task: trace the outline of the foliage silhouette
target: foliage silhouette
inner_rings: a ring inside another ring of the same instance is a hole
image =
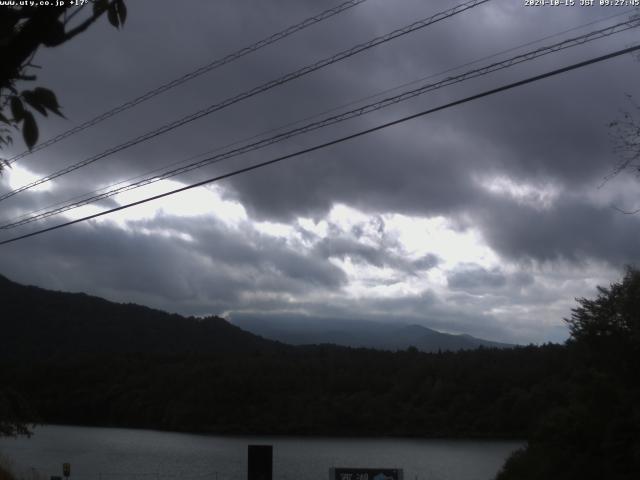
[[[116,28],[123,26],[126,19],[127,12],[124,0],[95,0],[90,14],[77,24],[72,25],[75,16],[83,10],[85,6],[73,7],[69,5],[59,6],[42,6],[20,5],[1,7],[0,24],[0,101],[0,149],[12,144],[12,129],[22,130],[23,139],[30,150],[36,144],[39,134],[34,114],[29,108],[45,116],[50,112],[62,116],[56,96],[52,91],[43,87],[37,87],[31,90],[18,91],[17,84],[22,81],[34,81],[38,78],[32,73],[36,66],[31,62],[40,46],[55,47],[63,44],[85,31],[99,18],[106,13],[109,21]],[[7,162],[0,160],[0,171]]]
[[[628,268],[623,280],[606,288],[599,287],[597,297],[593,300],[583,298],[577,299],[579,304],[567,321],[571,334],[567,347],[571,369],[567,387],[570,403],[551,410],[543,417],[529,438],[528,446],[511,457],[498,477],[499,480],[538,478],[589,479],[636,479],[640,473],[640,376],[638,372],[640,357],[640,270]]]

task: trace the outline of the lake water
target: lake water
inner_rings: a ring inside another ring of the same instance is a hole
[[[185,434],[144,430],[59,426],[44,426],[36,429],[34,436],[29,439],[0,439],[0,455],[11,460],[16,470],[30,477],[33,469],[47,480],[52,475],[62,476],[62,463],[71,462],[71,480],[245,480],[247,467],[247,444],[273,444],[273,467],[275,480],[327,480],[329,467],[351,467],[404,468],[404,480],[491,480],[510,453],[522,445],[519,441],[464,441],[392,439],[220,436]]]

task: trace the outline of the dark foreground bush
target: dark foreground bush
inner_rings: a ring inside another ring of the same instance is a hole
[[[640,478],[640,270],[629,268],[622,282],[613,284],[608,288],[598,287],[599,295],[595,300],[578,299],[579,307],[574,309],[571,318],[566,320],[572,336],[568,343],[570,374],[566,387],[568,404],[556,406],[542,417],[530,437],[527,447],[514,453],[497,476],[497,480],[558,479],[568,480],[587,479],[628,480]]]

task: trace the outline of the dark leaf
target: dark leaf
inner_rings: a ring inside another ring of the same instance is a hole
[[[28,81],[32,81],[36,80],[37,77],[34,75],[27,75],[21,74],[16,77],[16,78],[20,80]]]
[[[109,4],[108,0],[95,0],[93,3],[93,14],[94,16],[98,16],[102,14],[107,9]]]
[[[116,6],[117,6],[121,22],[121,25],[124,26],[126,20],[127,14],[127,8],[125,3],[124,0],[116,0]]]
[[[64,116],[59,109],[60,107],[54,92],[48,89],[40,87],[36,87],[33,91],[35,97],[38,103],[45,108],[64,118]]]
[[[10,100],[10,104],[11,110],[13,117],[16,122],[20,122],[24,117],[26,112],[22,103],[20,99],[16,96],[12,96]]]
[[[24,140],[28,148],[30,149],[36,144],[38,137],[38,128],[35,120],[31,112],[24,112],[24,120],[23,127],[22,131]]]
[[[110,5],[110,6],[107,13],[108,19],[112,26],[116,28],[120,28],[120,20],[117,8],[115,3],[114,3]]]
[[[46,46],[55,46],[59,45],[65,41],[65,29],[64,25],[61,21],[57,20],[46,25],[43,35],[42,43]]]
[[[5,116],[0,112],[0,121],[6,124],[10,124],[11,123],[7,117]]]
[[[123,0],[114,0],[114,2],[110,5],[107,13],[109,21],[114,27],[119,28],[124,25],[125,19],[126,21],[127,10]]]
[[[26,102],[28,104],[43,115],[47,117],[47,111],[38,100],[36,96],[33,91],[22,91],[22,97]]]

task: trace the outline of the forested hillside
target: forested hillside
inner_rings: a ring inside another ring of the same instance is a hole
[[[276,343],[246,332],[217,317],[201,319],[191,317],[187,318],[134,304],[120,304],[84,294],[51,291],[31,286],[23,286],[0,276],[0,291],[2,295],[2,312],[0,323],[2,334],[2,347],[0,351],[0,358],[27,360],[43,359],[59,355],[71,357],[78,355],[138,353],[161,354],[233,352],[248,352],[257,348],[265,350],[279,347]]]

